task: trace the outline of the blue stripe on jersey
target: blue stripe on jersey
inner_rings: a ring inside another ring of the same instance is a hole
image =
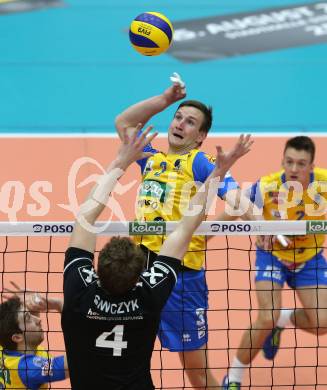
[[[140,15],[134,20],[138,21],[142,21],[149,24],[153,25],[163,31],[167,36],[169,40],[170,43],[172,39],[172,31],[168,23],[162,19],[155,15],[147,13],[145,13]]]
[[[154,48],[158,48],[159,46],[154,42],[146,37],[140,35],[134,34],[134,33],[130,31],[129,33],[130,39],[132,43],[139,47]]]
[[[23,355],[19,362],[18,369],[19,376],[21,380],[26,387],[30,389],[39,389],[39,385],[46,383],[65,379],[64,356],[57,357],[53,358],[46,358],[34,355]]]
[[[286,182],[286,175],[284,172],[281,176],[281,180],[284,185]],[[314,180],[314,172],[311,172],[310,175],[310,182],[311,184]]]
[[[310,175],[310,182],[311,184],[314,180],[314,172],[311,172]]]
[[[248,193],[248,196],[251,202],[255,204],[257,207],[262,208],[263,206],[263,202],[262,195],[260,189],[260,181],[258,181],[252,185],[249,189],[249,190],[245,192],[246,196]]]
[[[200,182],[204,183],[207,178],[211,173],[215,165],[209,161],[204,152],[198,152],[193,161],[193,166],[192,166],[194,181]],[[224,185],[218,188],[218,197],[223,198],[228,191],[233,190],[239,188],[239,186],[232,176],[225,176],[224,181],[223,180]]]

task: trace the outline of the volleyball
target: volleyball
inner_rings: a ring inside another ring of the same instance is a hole
[[[172,41],[173,35],[173,26],[167,17],[157,12],[146,12],[137,16],[132,22],[130,26],[129,35],[130,40],[134,49],[143,55],[148,56],[156,56],[166,51],[169,47]]]

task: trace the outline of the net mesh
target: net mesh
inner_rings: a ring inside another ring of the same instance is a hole
[[[255,275],[255,236],[258,232],[258,225],[249,223],[253,232],[239,232],[221,231],[223,223],[218,230],[210,228],[212,221],[201,226],[201,233],[206,229],[208,235],[216,235],[207,242],[205,269],[209,292],[209,307],[208,314],[209,342],[205,352],[214,376],[221,381],[233,361],[243,333],[256,319],[258,312],[258,305],[254,281]],[[67,247],[70,228],[62,231],[45,231],[45,226],[71,226],[71,224],[41,223],[41,231],[35,233],[35,223],[28,223],[9,227],[1,225],[0,249],[1,259],[0,264],[2,301],[5,300],[4,288],[11,288],[10,281],[14,281],[23,289],[43,294],[50,297],[62,297],[62,277],[64,254]],[[319,329],[312,333],[305,332],[290,325],[283,331],[281,347],[277,356],[273,361],[265,360],[260,352],[246,371],[241,389],[327,389],[326,369],[327,361],[327,338],[318,335]],[[157,389],[181,389],[204,388],[192,386],[180,362],[178,355],[162,349],[160,343],[156,341],[152,362],[152,376]],[[41,314],[42,322],[45,333],[44,348],[54,355],[64,354],[64,344],[61,330],[59,313],[47,312]],[[285,285],[283,291],[282,308],[301,308],[302,304],[293,289]],[[129,234],[132,230],[129,224],[110,226],[111,234]],[[48,384],[51,389],[70,389],[70,380]],[[292,230],[292,224],[279,230],[284,235],[289,228],[288,236],[299,232],[299,224],[295,223]],[[275,225],[262,223],[260,233],[276,233]],[[311,229],[307,223],[301,223],[302,234],[318,233],[317,228]],[[102,237],[98,237],[97,252],[108,239],[108,232],[104,232]],[[324,233],[325,225],[321,220],[318,224],[319,233]],[[322,307],[326,311],[327,303],[323,302]],[[325,248],[316,248],[318,252]],[[307,306],[312,310],[316,306]]]

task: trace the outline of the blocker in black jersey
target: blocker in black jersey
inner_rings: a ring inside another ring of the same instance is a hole
[[[151,356],[162,310],[177,280],[177,274],[181,267],[181,261],[187,251],[192,235],[205,216],[209,187],[214,194],[218,187],[218,177],[223,178],[230,167],[238,158],[247,153],[252,142],[249,136],[241,136],[231,151],[226,154],[217,146],[217,162],[211,174],[190,202],[191,213],[185,213],[174,230],[164,241],[157,258],[147,270],[143,271],[145,257],[141,250],[127,237],[113,237],[99,252],[98,271],[99,279],[93,268],[93,261],[96,244],[96,235],[95,223],[105,207],[118,179],[134,161],[149,157],[149,153],[144,153],[144,148],[153,140],[157,133],[149,136],[150,125],[140,137],[136,137],[143,124],[138,123],[134,129],[126,125],[121,133],[122,143],[116,158],[110,165],[106,173],[100,178],[83,203],[77,216],[66,254],[64,273],[64,304],[62,316],[62,323],[72,386],[72,390],[154,390],[150,372]],[[194,128],[192,145],[199,142],[199,129]],[[199,210],[194,213],[195,205]]]
[[[139,281],[132,290],[122,296],[117,297],[111,296],[101,287],[93,267],[93,253],[80,249],[71,247],[66,251],[64,275],[64,304],[62,316],[62,328],[64,332],[65,342],[68,359],[72,390],[149,390],[154,388],[150,373],[150,363],[160,317],[160,312],[165,304],[176,282],[181,265],[180,260],[171,257],[159,256],[152,266],[141,274]]]

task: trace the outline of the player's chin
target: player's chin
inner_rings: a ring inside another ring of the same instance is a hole
[[[185,140],[181,138],[171,135],[169,138],[169,141],[170,145],[175,146],[184,146],[185,142]]]
[[[44,331],[41,331],[39,334],[39,343],[43,342],[45,338]]]

